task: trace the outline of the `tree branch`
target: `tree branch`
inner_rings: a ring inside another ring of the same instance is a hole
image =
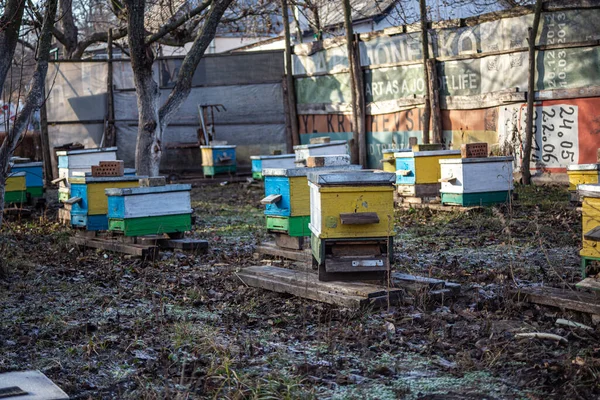
[[[213,3],[213,0],[207,0],[197,7],[191,11],[186,13],[178,18],[174,19],[170,22],[164,25],[155,33],[146,39],[146,45],[149,45],[161,39],[165,36],[185,23],[201,13]]]
[[[219,23],[223,15],[233,0],[215,0],[207,17],[192,46],[183,61],[179,71],[176,83],[164,105],[159,109],[159,120],[162,127],[166,127],[177,110],[187,98],[191,90],[191,86],[194,73],[199,63],[210,43],[214,38]]]
[[[15,52],[17,43],[19,38],[19,31],[21,27],[25,6],[24,0],[8,0],[5,6],[4,11],[0,17],[0,53],[2,56],[2,60],[0,60],[0,94],[2,93],[2,89]]]

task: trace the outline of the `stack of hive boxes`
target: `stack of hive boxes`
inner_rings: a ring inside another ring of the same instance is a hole
[[[439,161],[446,159],[456,159],[460,158],[460,151],[456,150],[442,150],[442,144],[436,144],[424,145],[414,145],[412,151],[401,151],[394,154],[396,165],[396,186],[399,195],[406,198],[418,198],[431,200],[439,197],[440,185],[439,180],[441,175]]]
[[[311,249],[313,257],[313,267],[319,270],[319,280],[383,279],[390,266],[393,249],[392,242],[394,221],[393,194],[396,177],[394,173],[366,171],[316,171],[308,173],[308,179],[310,190],[310,213]]]
[[[581,267],[582,277],[585,278],[588,273],[588,265],[592,262],[600,262],[600,184],[583,184],[578,186],[578,194],[582,201],[582,249],[580,250],[581,262]]]
[[[21,204],[27,202],[26,181],[26,172],[13,172],[15,173],[10,173],[6,180],[5,185],[4,204]]]
[[[349,154],[346,140],[338,140],[322,143],[317,143],[294,146],[295,158],[295,163],[297,167],[303,167],[307,165],[307,161],[309,157],[314,156],[343,155],[343,154]]]
[[[65,203],[65,207],[70,213],[70,222],[73,227],[84,228],[89,231],[108,230],[108,204],[105,190],[109,188],[128,188],[138,186],[138,182],[140,177],[124,175],[123,161],[101,161],[98,166],[90,167],[92,172],[84,173],[84,176],[71,176],[68,180],[70,187],[71,196]]]
[[[263,174],[265,178],[265,197],[262,201],[265,206],[266,224],[268,231],[277,234],[277,245],[287,244],[292,248],[301,248],[302,244],[301,238],[311,236],[308,227],[310,216],[310,199],[307,175],[310,171],[338,169],[351,170],[361,169],[361,166],[350,165],[349,155],[334,155],[332,156],[320,156],[317,164],[328,164],[323,167],[276,169],[264,169]],[[283,240],[282,235],[300,239],[295,241]],[[308,163],[315,165],[314,157],[310,157]]]
[[[26,172],[26,192],[29,199],[40,199],[44,197],[44,187],[43,164],[42,162],[33,162],[28,159],[16,158],[12,158],[10,164],[10,169],[11,173],[22,172]]]
[[[185,184],[178,184],[166,185],[164,177],[140,179],[141,187],[105,189],[108,200],[108,230],[120,232],[127,236],[159,235],[164,234],[179,234],[190,230],[192,223],[191,217],[192,213],[190,191],[191,193],[191,185]]]
[[[58,161],[59,189],[58,198],[62,203],[71,197],[69,189],[70,185],[68,179],[75,176],[82,176],[91,171],[92,165],[98,165],[100,161],[113,161],[117,160],[117,147],[111,147],[107,148],[101,148],[74,150],[57,151]]]
[[[578,185],[589,184],[599,184],[600,168],[600,163],[595,164],[579,164],[569,165],[567,168],[567,172],[569,180],[569,188],[570,200],[574,202],[581,202],[577,195]]]
[[[236,154],[236,146],[223,144],[220,145],[214,144],[207,146],[201,146],[203,172],[205,176],[213,176],[226,173],[235,173],[237,169]]]
[[[511,194],[514,188],[513,175],[513,157],[487,157],[487,143],[462,144],[461,158],[439,160],[441,168],[441,203],[447,205],[472,206],[488,205],[510,201]]]

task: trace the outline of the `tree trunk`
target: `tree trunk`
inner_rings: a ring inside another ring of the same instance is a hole
[[[539,26],[543,0],[536,0],[534,19],[533,26],[529,31],[529,75],[528,80],[527,103],[526,132],[525,142],[521,164],[522,180],[523,184],[527,185],[531,185],[531,179],[530,164],[533,136],[533,125],[535,122],[533,118],[534,110],[535,86],[535,72],[536,54],[535,43]]]
[[[285,59],[287,99],[289,114],[291,137],[291,142],[292,146],[299,145],[300,141],[298,123],[298,119],[296,107],[296,98],[294,81],[293,77],[292,60],[292,56],[291,35],[289,23],[288,6],[287,0],[281,0],[282,12],[284,28],[285,44]]]
[[[134,79],[136,88],[138,111],[139,115],[138,124],[138,133],[136,145],[136,153],[135,164],[138,175],[145,176],[158,176],[162,151],[162,132],[158,115],[160,93],[158,85],[154,80],[152,74],[152,69],[147,70],[137,69],[134,68]]]
[[[17,44],[25,6],[25,1],[21,0],[8,0],[5,6],[3,13],[0,17],[0,95],[2,94],[4,83],[12,62]]]
[[[435,57],[427,60],[427,73],[429,77],[429,101],[431,113],[433,143],[442,143],[442,126],[441,111],[439,99],[440,99]]]
[[[63,37],[63,41],[62,45],[63,49],[63,58],[70,60],[77,48],[78,42],[78,29],[74,21],[72,6],[72,0],[59,0],[60,18],[60,26],[62,29]]]
[[[24,101],[22,110],[17,116],[13,125],[7,134],[6,138],[0,147],[0,227],[3,219],[4,199],[6,179],[8,175],[9,160],[18,144],[23,133],[26,129],[29,123],[32,114],[34,110],[41,107],[44,98],[43,94],[50,52],[52,36],[51,30],[55,20],[57,8],[57,0],[47,0],[46,9],[39,42],[36,67],[30,82],[30,89]]]
[[[430,143],[430,134],[429,130],[430,126],[430,119],[431,111],[430,100],[431,96],[429,84],[429,76],[427,66],[427,61],[429,57],[428,32],[428,24],[427,13],[426,0],[419,0],[420,6],[421,37],[422,42],[423,64],[424,77],[425,81],[426,98],[425,100],[422,124],[423,139],[423,143]]]

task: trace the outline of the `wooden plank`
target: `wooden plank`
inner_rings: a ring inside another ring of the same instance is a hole
[[[381,305],[384,297],[387,303],[388,290],[381,286],[357,282],[321,282],[315,273],[297,271],[281,268],[266,266],[254,266],[242,269],[238,276],[243,282],[251,286],[258,287],[282,293],[289,293],[301,297],[346,307],[355,308],[370,305]],[[389,293],[392,303],[396,303],[402,297],[403,291],[398,289],[392,289]]]
[[[589,277],[576,284],[576,287],[582,289],[588,289],[596,291],[600,291],[600,280],[596,278],[592,277]]]
[[[515,300],[556,307],[564,310],[565,309],[600,315],[600,303],[597,295],[566,289],[545,287],[543,288],[524,288],[510,292]]]
[[[388,262],[387,255],[381,255],[380,253],[378,257],[326,257],[324,263],[326,272],[330,273],[344,272],[355,273],[382,271],[388,271]],[[355,262],[360,264],[358,265],[354,265]]]
[[[445,205],[432,203],[424,203],[420,204],[410,203],[399,203],[398,205],[400,208],[407,209],[413,208],[418,209],[423,209],[427,208],[431,210],[439,211],[452,212],[466,212],[479,211],[484,209],[480,206],[471,206],[467,207],[463,206]]]
[[[193,252],[196,254],[204,254],[208,252],[209,245],[208,241],[204,240],[188,238],[181,239],[174,239],[166,240],[161,246],[169,248],[176,249]]]
[[[413,275],[396,272],[392,272],[392,280],[395,286],[398,286],[406,289],[410,291],[422,291],[425,287],[432,292],[447,296],[452,295],[458,295],[461,290],[461,285],[459,284],[438,279]]]
[[[600,226],[598,226],[596,227],[584,234],[584,239],[587,240],[596,241],[600,241]]]
[[[153,260],[158,253],[158,247],[148,245],[126,244],[115,240],[95,238],[88,238],[74,236],[70,238],[70,242],[77,245],[121,253],[142,257],[147,260]]]
[[[271,242],[272,243],[264,243],[256,247],[256,251],[260,254],[265,255],[269,255],[298,261],[307,262],[312,262],[312,255],[309,249],[303,250],[292,250],[280,248]]]
[[[280,194],[272,194],[266,197],[261,200],[261,204],[273,204],[278,202],[281,201],[282,197],[282,195]]]
[[[361,243],[357,244],[338,244],[331,246],[332,255],[335,257],[340,257],[347,256],[345,257],[360,256],[376,256],[381,255],[381,249],[379,244],[364,244]]]
[[[357,225],[372,224],[376,224],[380,222],[379,216],[374,212],[358,212],[356,213],[340,213],[340,219],[342,224],[347,225]]]
[[[295,236],[293,237],[286,234],[275,234],[276,239],[275,244],[279,247],[294,250],[302,250],[304,247],[304,237],[300,236]]]

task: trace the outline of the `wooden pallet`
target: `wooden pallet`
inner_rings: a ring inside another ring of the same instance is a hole
[[[592,293],[588,293],[570,289],[564,289],[548,287],[535,287],[531,288],[523,288],[511,291],[511,294],[514,300],[522,302],[527,302],[571,310],[598,315],[600,315],[600,297]]]
[[[269,266],[253,266],[242,269],[237,275],[244,284],[280,293],[287,293],[304,298],[354,309],[366,307],[380,307],[388,305],[388,296],[391,304],[398,304],[402,299],[404,293],[402,289],[393,288],[389,290],[382,286],[359,282],[320,282],[316,273],[301,271]]]
[[[454,212],[456,211],[461,212],[471,212],[483,210],[483,207],[479,206],[471,206],[467,207],[454,205],[447,205],[431,203],[398,203],[397,206],[404,209],[428,209],[437,211]]]
[[[97,234],[97,232],[85,231],[79,231],[76,236],[70,238],[71,243],[81,246],[106,250],[135,256],[150,261],[155,259],[158,254],[159,250],[179,250],[196,254],[204,254],[208,252],[208,242],[205,240],[186,238],[171,238],[159,235],[134,237],[117,236],[113,236],[109,234]]]
[[[296,250],[289,249],[278,247],[275,243],[271,242],[266,242],[256,247],[256,251],[258,254],[263,256],[266,255],[304,262],[308,263],[312,263],[312,254],[310,249]]]

